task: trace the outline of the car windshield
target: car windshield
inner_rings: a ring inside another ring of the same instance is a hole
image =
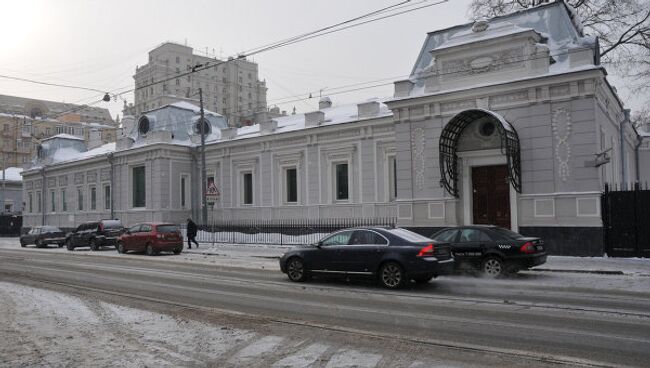
[[[523,238],[523,235],[520,234],[507,229],[502,228],[498,227],[495,227],[490,229],[500,235],[509,239],[516,239]]]
[[[412,231],[401,228],[396,228],[392,229],[385,230],[394,235],[404,239],[410,242],[432,242],[432,239],[421,235]]]
[[[179,230],[178,226],[174,225],[158,225],[157,227],[157,231],[163,233],[174,233],[179,231]]]
[[[102,222],[105,229],[111,229],[122,228],[122,224],[120,220],[106,220]]]

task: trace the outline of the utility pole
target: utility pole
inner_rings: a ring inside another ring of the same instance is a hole
[[[201,168],[201,190],[202,216],[202,225],[207,225],[207,219],[208,215],[206,198],[207,188],[206,170],[205,147],[205,124],[203,102],[202,94],[202,90],[203,89],[199,88],[200,112],[200,119],[201,147],[201,159],[202,163]]]

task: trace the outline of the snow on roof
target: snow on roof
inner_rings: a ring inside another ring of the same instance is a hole
[[[2,180],[4,174],[4,180],[7,181],[22,181],[22,178],[21,173],[23,170],[23,168],[13,167],[9,167],[4,170],[4,172],[0,171],[0,180]]]
[[[317,110],[323,112],[325,116],[324,121],[318,126],[327,126],[381,117],[391,116],[392,112],[388,108],[380,99],[375,98],[364,102],[376,102],[380,103],[380,110],[378,115],[360,119],[358,115],[358,108],[357,104],[353,104],[334,106]],[[305,122],[305,113],[301,114],[289,115],[275,118],[273,120],[277,121],[277,127],[274,133],[282,133],[301,130],[307,128]],[[234,139],[256,137],[260,135],[260,124],[238,128],[237,135]]]
[[[192,111],[196,113],[200,113],[200,107],[185,101],[179,101],[181,102],[176,102],[165,106],[171,106],[176,107],[178,108]],[[221,116],[221,115],[215,112],[209,111],[211,110],[204,109],[204,114],[211,114],[219,116]]]
[[[58,134],[42,140],[44,141],[58,138],[74,140],[79,140],[84,141],[84,139],[79,137],[68,134],[62,133],[63,134]]]
[[[580,21],[569,13],[566,6],[560,1],[549,4],[542,5],[483,21],[487,23],[487,30],[482,32],[473,32],[474,22],[429,33],[425,41],[411,73],[410,80],[415,84],[410,93],[410,98],[425,95],[425,79],[429,74],[426,69],[431,65],[433,57],[432,52],[462,45],[525,32],[534,31],[542,36],[551,56],[555,62],[549,65],[547,76],[566,73],[585,69],[585,65],[570,68],[568,49],[595,48],[597,43],[594,37],[583,35],[580,27],[575,23]],[[595,69],[600,67],[593,64],[587,68]]]
[[[116,142],[111,142],[113,143],[108,143],[94,149],[83,152],[79,152],[73,148],[64,148],[57,150],[54,154],[53,159],[53,163],[59,163],[77,161],[86,159],[107,154],[116,151]]]
[[[532,28],[524,27],[520,27],[511,23],[504,23],[489,28],[491,32],[474,32],[470,29],[459,32],[450,39],[445,41],[434,49],[437,51],[447,49],[463,45],[511,35],[526,33],[535,30]]]

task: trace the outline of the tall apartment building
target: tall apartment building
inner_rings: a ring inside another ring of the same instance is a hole
[[[272,113],[266,109],[266,82],[258,79],[258,64],[244,59],[230,59],[226,61],[195,54],[192,47],[166,42],[149,52],[149,63],[138,67],[134,76],[136,90],[134,105],[126,108],[125,113],[137,116],[146,111],[179,101],[185,101],[199,106],[199,87],[203,92],[204,108],[221,114],[226,117],[230,126],[240,126],[268,120]],[[181,76],[199,64],[213,66],[185,76]],[[174,77],[179,76],[166,82],[150,85],[154,82]]]

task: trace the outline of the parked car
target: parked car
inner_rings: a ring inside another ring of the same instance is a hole
[[[54,226],[35,226],[28,233],[21,236],[20,239],[20,243],[21,247],[25,247],[26,245],[33,244],[38,248],[46,247],[49,244],[55,244],[61,247],[64,245],[66,237],[65,232]]]
[[[120,236],[117,247],[119,253],[126,253],[129,251],[142,251],[151,256],[157,254],[162,251],[171,251],[175,254],[181,254],[183,247],[183,240],[179,226],[174,224],[162,223],[142,223],[127,229],[125,233]]]
[[[431,236],[436,242],[450,243],[455,260],[456,270],[481,270],[486,276],[495,277],[509,273],[515,273],[545,263],[547,258],[543,240],[536,237],[526,237],[510,230],[495,226],[485,225],[476,225],[443,229]]]
[[[287,274],[291,281],[302,282],[314,275],[325,276],[335,275],[347,277],[358,276],[375,277],[383,287],[393,289],[400,288],[412,280],[418,283],[427,283],[437,276],[451,274],[454,261],[448,244],[435,242],[431,239],[402,228],[390,228],[370,227],[340,230],[329,235],[315,244],[295,247],[284,254],[280,260],[281,271]]]
[[[116,246],[119,237],[122,233],[124,229],[120,220],[112,219],[81,223],[72,233],[68,234],[65,241],[67,249],[71,251],[78,247],[84,247],[88,246],[93,251],[97,250],[101,247],[108,246]]]

